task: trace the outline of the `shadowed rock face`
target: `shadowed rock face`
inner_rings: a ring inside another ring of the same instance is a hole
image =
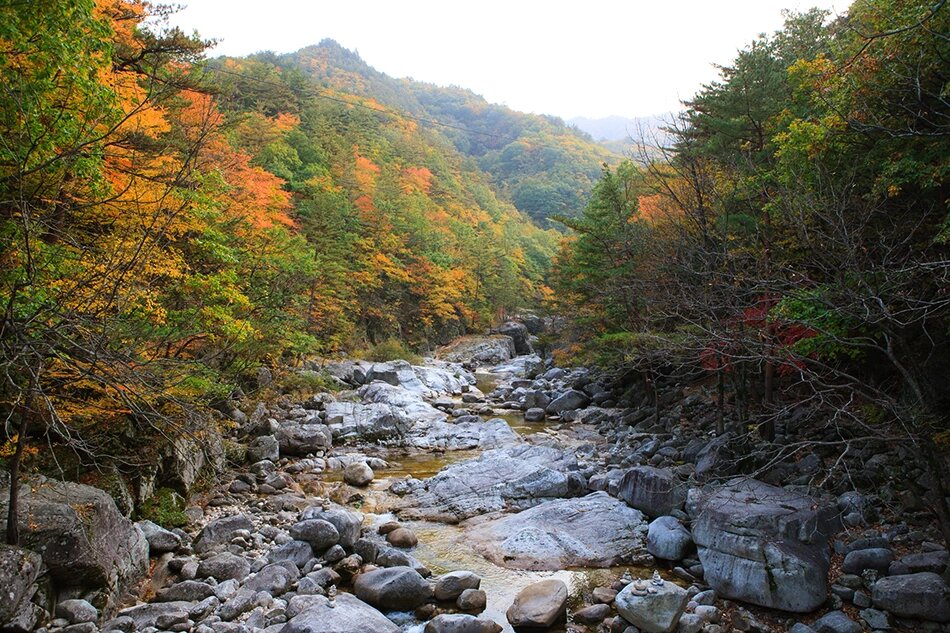
[[[720,595],[767,607],[796,612],[809,612],[821,605],[827,597],[827,574],[829,566],[828,539],[832,531],[833,508],[823,507],[813,499],[752,479],[743,479],[705,494],[691,494],[687,506],[692,519],[693,536],[705,573],[705,579]]]
[[[606,567],[623,562],[643,552],[647,525],[643,514],[603,492],[597,492],[582,498],[548,501],[522,512],[477,526],[467,533],[468,541],[483,555],[497,565],[516,569],[539,570],[554,570],[572,567]]]
[[[102,490],[81,484],[57,481],[36,476],[21,486],[19,524],[22,545],[41,554],[43,561],[57,586],[102,589],[105,598],[103,606],[107,612],[118,597],[146,576],[148,569],[148,544],[144,535],[131,521],[120,514],[112,498]],[[0,490],[0,531],[6,528],[8,490]]]
[[[510,507],[523,508],[536,505],[540,500],[570,496],[573,491],[568,471],[576,469],[576,459],[571,453],[550,447],[520,445],[507,448],[487,451],[474,460],[449,466],[425,482],[424,488],[405,497],[402,515],[454,522],[478,515],[502,510]]]

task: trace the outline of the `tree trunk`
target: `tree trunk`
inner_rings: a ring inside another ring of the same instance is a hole
[[[28,428],[30,406],[20,408],[20,421],[15,452],[10,461],[9,469],[10,475],[10,485],[6,537],[6,543],[15,546],[19,544],[19,531],[18,527],[19,507],[19,500],[18,495],[19,489],[20,467],[24,450]],[[28,399],[28,405],[31,404]]]

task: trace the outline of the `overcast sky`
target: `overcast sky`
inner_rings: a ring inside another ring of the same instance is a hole
[[[373,67],[394,77],[409,77],[442,85],[459,85],[514,109],[564,117],[643,116],[673,111],[702,84],[717,77],[712,63],[728,63],[739,49],[761,32],[771,32],[782,26],[782,8],[805,10],[813,5],[843,13],[849,0],[582,0],[571,2],[550,0],[410,1],[344,0],[182,0],[186,7],[172,18],[175,25],[221,41],[210,55],[243,55],[264,50],[290,52],[329,37],[358,52]]]

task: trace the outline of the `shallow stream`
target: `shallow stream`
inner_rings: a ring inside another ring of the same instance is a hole
[[[482,577],[481,588],[487,595],[487,609],[480,615],[498,622],[506,633],[514,632],[507,621],[505,613],[519,591],[538,580],[556,578],[565,582],[569,589],[568,620],[572,611],[591,602],[590,592],[596,587],[609,585],[627,570],[635,577],[650,577],[654,569],[630,567],[596,568],[581,568],[553,571],[522,571],[499,567],[485,559],[466,543],[464,529],[456,525],[425,521],[400,521],[418,535],[418,545],[410,553],[436,575],[457,570],[468,570]],[[381,455],[391,466],[376,473],[376,478],[367,490],[359,508],[366,516],[368,525],[375,526],[397,518],[390,512],[399,499],[387,491],[395,480],[411,477],[419,479],[430,478],[447,465],[477,458],[482,450],[452,451],[391,451]],[[554,436],[562,424],[556,420],[526,422],[521,411],[500,411],[484,418],[503,418],[518,433],[529,440],[538,435]],[[408,613],[403,617],[392,615],[408,633],[421,633],[422,629]],[[478,373],[479,387],[485,394],[494,389],[499,377],[489,374]],[[556,633],[565,631],[563,623],[549,630]]]

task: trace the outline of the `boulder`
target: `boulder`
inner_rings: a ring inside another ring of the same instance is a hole
[[[480,612],[486,608],[487,602],[487,595],[485,591],[478,589],[465,589],[459,596],[456,601],[456,606],[463,611]]]
[[[415,570],[410,567],[400,566],[373,570],[358,576],[354,585],[354,592],[358,598],[375,607],[389,611],[402,611],[411,610],[426,602],[431,596],[431,588],[424,578]]]
[[[149,547],[149,552],[151,556],[157,556],[164,553],[175,551],[181,544],[181,537],[173,532],[165,529],[151,521],[147,520],[143,520],[136,523],[139,528],[145,537]]]
[[[828,539],[833,529],[835,510],[808,497],[752,479],[740,479],[726,486],[702,492],[697,489],[691,491],[687,509],[692,519],[692,532],[707,583],[722,597],[736,599],[771,608],[795,612],[810,612],[823,603],[827,596],[827,574],[829,566]]]
[[[338,507],[325,510],[318,506],[312,506],[305,509],[301,515],[301,520],[319,519],[331,523],[337,530],[339,534],[339,544],[343,547],[349,549],[353,547],[359,538],[363,519],[361,514],[349,511]]]
[[[229,543],[234,533],[239,530],[252,530],[254,526],[250,518],[244,514],[236,514],[214,520],[207,524],[199,533],[192,544],[192,549],[199,555]]]
[[[572,452],[550,447],[521,444],[507,448],[488,450],[475,459],[447,466],[434,476],[426,480],[423,487],[415,489],[403,498],[404,507],[400,512],[409,517],[456,522],[484,513],[528,507],[545,499],[566,497],[573,493],[568,471],[577,468],[576,458]]]
[[[498,633],[502,632],[502,627],[493,621],[465,614],[441,614],[429,621],[425,626],[424,633]]]
[[[380,403],[331,402],[325,405],[326,421],[335,436],[346,438],[358,437],[368,441],[401,437],[412,427],[412,422],[402,410]]]
[[[437,600],[444,601],[455,601],[466,589],[478,589],[480,585],[481,581],[480,577],[469,571],[455,571],[441,575],[436,579],[434,587],[434,595]]]
[[[571,389],[553,399],[546,407],[546,412],[551,415],[560,415],[568,411],[571,411],[585,407],[591,400],[585,393],[577,390]]]
[[[609,605],[601,603],[588,606],[573,612],[573,620],[578,623],[585,624],[596,624],[601,622],[610,615],[611,609]]]
[[[346,466],[344,470],[343,477],[345,482],[353,486],[360,487],[364,487],[373,481],[375,475],[372,469],[364,462],[355,462]]]
[[[295,616],[282,628],[278,629],[279,633],[400,633],[400,628],[393,623],[377,610],[354,596],[346,593],[341,593],[335,599],[332,608],[327,599],[321,596],[312,596],[314,604]]]
[[[566,607],[568,596],[568,589],[564,582],[554,579],[547,579],[529,585],[520,591],[516,596],[513,603],[506,612],[506,616],[510,624],[515,628],[549,628],[556,622],[564,618],[566,614]]]
[[[392,545],[399,548],[410,549],[414,547],[418,544],[418,540],[415,534],[407,528],[403,527],[398,527],[398,528],[388,533],[386,536],[387,541]]]
[[[219,582],[231,579],[242,581],[250,572],[250,564],[248,560],[241,556],[236,555],[229,552],[224,552],[213,556],[200,562],[197,571],[197,577],[204,578],[212,577]]]
[[[280,425],[276,435],[279,445],[280,455],[301,456],[330,448],[332,444],[332,434],[328,426],[319,423],[303,424],[296,421],[286,421]]]
[[[264,591],[275,597],[281,595],[289,590],[300,575],[296,565],[288,561],[279,561],[265,566],[252,577],[244,583],[242,590],[249,590],[255,592]]]
[[[683,560],[693,547],[692,536],[679,520],[671,516],[661,516],[650,523],[647,538],[647,551],[657,558],[672,561]]]
[[[521,323],[513,321],[508,321],[493,330],[493,333],[509,337],[511,338],[517,355],[529,355],[534,353],[529,338],[529,333],[526,326]]]
[[[614,605],[620,615],[626,620],[645,633],[669,633],[674,630],[688,603],[688,595],[686,591],[673,583],[664,580],[660,585],[653,584],[652,580],[641,583],[646,588],[641,590],[638,586],[638,581],[627,585],[615,598]]]
[[[248,461],[252,463],[263,460],[267,460],[275,462],[279,459],[280,451],[280,447],[277,438],[273,435],[264,435],[258,437],[251,441],[247,448]]]
[[[534,407],[532,408],[528,408],[525,413],[524,416],[525,421],[530,422],[534,422],[543,421],[545,418],[545,409],[538,407]]]
[[[69,599],[58,603],[55,610],[57,617],[64,618],[72,624],[94,622],[98,619],[99,613],[95,606],[83,599]]]
[[[635,555],[643,554],[647,527],[643,514],[604,492],[596,492],[581,498],[548,501],[526,510],[478,525],[467,532],[466,539],[477,551],[497,565],[510,568],[534,570],[556,570],[571,567],[606,567],[630,561]]]
[[[871,548],[852,551],[846,555],[842,565],[842,570],[844,573],[861,575],[865,569],[873,569],[880,575],[885,575],[894,558],[893,552],[889,549],[883,548]]]
[[[162,590],[156,595],[156,601],[161,602],[197,602],[215,594],[214,588],[209,584],[201,581],[191,580],[184,580]]]
[[[812,627],[816,633],[862,633],[864,630],[862,626],[848,617],[848,615],[841,611],[832,611],[825,614],[814,623]]]
[[[426,402],[420,394],[406,389],[400,386],[394,386],[386,382],[376,381],[363,386],[358,390],[358,394],[364,402],[380,404],[388,407],[390,411],[409,420],[411,425],[433,422],[446,419],[446,414]]]
[[[697,454],[696,461],[695,476],[700,481],[732,474],[735,469],[735,460],[730,445],[734,438],[731,433],[726,433],[708,442]]]
[[[186,620],[189,611],[193,606],[191,602],[179,601],[175,602],[155,602],[137,605],[121,610],[118,617],[129,618],[133,621],[133,631],[143,631],[151,627],[157,628],[158,618],[185,616]]]
[[[36,590],[35,583],[43,572],[43,566],[41,556],[34,552],[14,546],[6,545],[0,545],[0,579],[4,579],[0,588],[0,630],[4,624],[16,618],[18,614],[27,607]]]
[[[114,501],[106,492],[94,487],[37,476],[22,484],[19,493],[20,504],[18,521],[22,547],[39,553],[57,587],[79,587],[104,591],[102,606],[108,613],[119,598],[145,577],[148,570],[148,544],[141,530],[119,512]],[[0,530],[6,530],[9,490],[0,490]],[[32,574],[33,557],[24,560]]]
[[[657,468],[649,466],[639,466],[630,469],[625,473],[620,483],[618,495],[632,507],[642,511],[651,518],[668,515],[674,510],[680,510],[686,498],[686,486],[676,478],[670,470]]]
[[[471,366],[498,364],[511,359],[517,355],[513,341],[510,337],[501,335],[493,335],[489,336],[470,336],[462,337],[445,346],[438,351],[438,356],[445,360]]]
[[[950,589],[943,577],[932,572],[919,572],[919,573],[886,577],[879,580],[873,585],[872,600],[874,606],[901,617],[946,622],[950,622]]]

